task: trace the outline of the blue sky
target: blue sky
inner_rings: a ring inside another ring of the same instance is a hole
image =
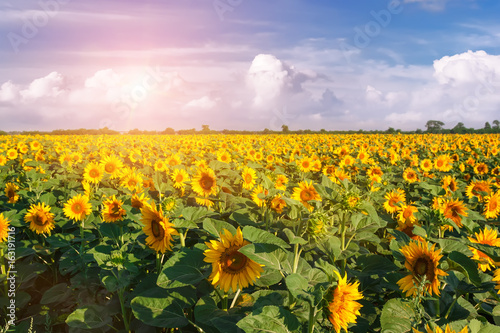
[[[0,130],[50,130],[60,128],[110,128],[121,130],[136,128],[152,130],[198,128],[204,123],[215,129],[280,130],[283,123],[294,129],[386,129],[390,127],[412,130],[424,127],[428,119],[442,120],[449,129],[459,121],[470,127],[480,128],[500,117],[500,24],[497,19],[500,9],[500,2],[475,0],[389,0],[385,1],[297,0],[182,0],[108,1],[46,0],[3,0],[0,7]]]

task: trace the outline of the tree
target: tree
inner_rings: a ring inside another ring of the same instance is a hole
[[[487,131],[491,130],[491,126],[489,122],[486,122],[484,127],[485,131]]]
[[[494,123],[493,128],[498,129],[500,128],[500,122],[498,120],[494,120],[493,123],[493,125]]]
[[[396,133],[396,130],[394,128],[390,127],[386,130],[387,135],[388,134],[392,134]]]
[[[175,134],[175,130],[173,128],[169,127],[165,129],[162,133],[162,134],[169,135],[173,135]]]
[[[202,125],[202,130],[200,131],[204,134],[209,134],[210,132],[209,125]]]
[[[434,120],[428,120],[426,124],[427,132],[432,133],[437,133],[441,131],[443,126],[445,125],[442,121]]]
[[[452,128],[451,133],[456,133],[461,134],[465,133],[467,129],[466,128],[462,122],[460,122]]]
[[[288,133],[289,131],[289,127],[287,125],[283,124],[281,128],[282,128],[282,132],[284,133]]]

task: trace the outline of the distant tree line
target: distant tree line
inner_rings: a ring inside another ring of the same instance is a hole
[[[309,129],[301,130],[290,130],[288,125],[282,125],[281,131],[271,130],[267,128],[261,131],[235,130],[224,129],[219,131],[210,129],[208,125],[202,125],[202,129],[197,131],[195,128],[178,130],[168,127],[162,131],[133,129],[127,132],[119,132],[105,127],[101,129],[59,129],[48,132],[38,131],[6,132],[0,130],[0,135],[117,135],[121,134],[126,135],[184,135],[207,134],[237,134],[241,135],[260,134],[395,134],[399,133],[408,134],[423,134],[427,133],[440,134],[477,134],[500,133],[500,122],[497,120],[493,120],[492,125],[488,122],[485,123],[484,128],[475,129],[466,127],[462,122],[457,123],[453,128],[449,129],[443,128],[444,122],[437,120],[428,120],[425,126],[427,130],[418,129],[411,131],[404,131],[390,127],[386,130],[330,130],[322,129],[315,131]]]

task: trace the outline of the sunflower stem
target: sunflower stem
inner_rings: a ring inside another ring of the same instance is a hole
[[[0,257],[2,262],[1,267],[1,274],[3,275],[7,275],[7,272],[5,262],[5,260],[4,247],[0,248]],[[5,296],[9,295],[8,294],[8,281],[6,278],[4,281]]]
[[[313,333],[315,324],[315,322],[316,308],[314,307],[312,303],[309,303],[309,312],[308,329],[308,333]]]
[[[122,312],[122,316],[126,332],[130,332],[128,318],[126,309],[124,301],[124,297],[123,292],[124,294],[124,289],[120,289],[118,292],[119,299],[121,307]]]
[[[235,305],[238,298],[240,294],[241,290],[239,287],[238,289],[235,296],[232,301],[231,306],[230,304],[230,308],[233,308]]]
[[[439,318],[440,318],[440,300],[439,296],[436,300],[436,317]]]
[[[158,275],[160,274],[161,270],[161,260],[160,253],[158,252],[156,252],[156,268]]]
[[[224,295],[222,301],[222,307],[224,311],[228,311],[228,296],[227,292],[224,292]]]

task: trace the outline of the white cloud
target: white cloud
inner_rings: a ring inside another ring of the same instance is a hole
[[[23,98],[27,100],[36,99],[46,97],[56,97],[63,93],[64,79],[61,73],[53,72],[48,75],[42,78],[36,79],[31,83],[27,89],[21,91],[20,93]]]
[[[112,69],[104,69],[106,70],[101,70],[97,72],[91,77],[86,80],[84,86],[87,88],[103,89],[105,90],[119,86],[123,76],[118,74]]]
[[[217,104],[218,99],[214,100],[207,96],[204,96],[201,98],[189,101],[185,106],[187,108],[198,108],[202,109],[207,110],[214,108]]]
[[[19,90],[20,90],[19,86],[15,85],[10,81],[6,81],[0,88],[0,102],[13,102],[18,99],[19,95]]]

